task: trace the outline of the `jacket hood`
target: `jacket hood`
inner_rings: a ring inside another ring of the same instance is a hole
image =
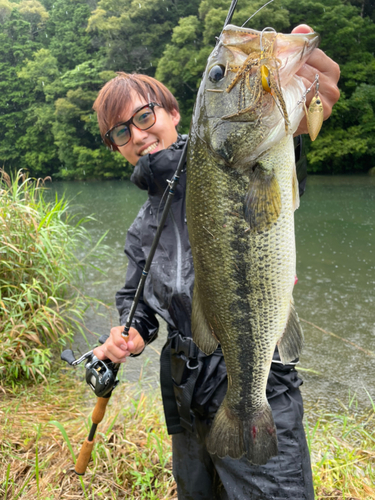
[[[140,158],[135,167],[130,179],[137,187],[144,190],[148,190],[149,196],[153,196],[162,197],[168,185],[168,180],[171,180],[177,168],[181,153],[187,139],[187,135],[179,135],[177,141],[168,148],[153,154],[149,154]]]

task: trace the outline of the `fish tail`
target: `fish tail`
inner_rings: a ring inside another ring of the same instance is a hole
[[[217,455],[221,458],[228,456],[235,459],[240,459],[244,454],[250,462],[257,465],[264,465],[272,457],[277,455],[278,451],[276,430],[270,406],[267,402],[254,414],[248,420],[244,421],[237,415],[226,405],[224,400],[215,417],[210,433],[208,437],[207,446],[209,452]]]
[[[239,417],[225,404],[226,397],[217,412],[208,437],[207,446],[208,451],[212,454],[216,454],[221,458],[228,456],[235,459],[241,458],[245,454],[243,428],[243,423]]]
[[[278,449],[276,429],[273,418],[271,408],[266,401],[261,408],[253,415],[244,428],[244,440],[246,451],[246,458],[252,463],[258,465],[263,465],[267,463],[270,458],[278,454]]]

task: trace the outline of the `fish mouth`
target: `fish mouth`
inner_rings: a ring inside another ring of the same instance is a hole
[[[206,90],[210,90],[209,99],[212,103],[207,111],[211,114],[220,111],[221,120],[235,123],[264,121],[278,107],[278,112],[275,116],[281,116],[284,121],[285,131],[289,131],[291,125],[288,114],[291,106],[287,104],[287,98],[283,92],[295,78],[296,74],[314,48],[318,45],[320,36],[316,33],[281,34],[270,28],[260,31],[231,25],[227,25],[220,36],[219,42],[209,58],[206,82]],[[215,79],[215,67],[225,68],[225,72],[222,78]]]
[[[292,33],[288,34],[278,33],[272,28],[266,28],[260,31],[249,28],[235,26],[230,24],[224,28],[220,36],[220,41],[226,48],[234,47],[241,50],[247,55],[254,51],[261,51],[263,43],[266,44],[274,39],[276,40],[275,51],[281,50],[285,52],[287,45],[293,51],[297,45],[305,46],[309,53],[320,44],[320,36],[317,32],[303,33]]]

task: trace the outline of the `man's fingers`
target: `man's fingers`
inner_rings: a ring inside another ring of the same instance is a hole
[[[145,346],[144,340],[136,329],[130,328],[128,336],[125,337],[121,335],[125,327],[115,327],[111,329],[110,336],[104,344],[94,349],[94,353],[100,360],[109,359],[115,363],[124,362],[130,354],[138,354],[142,352]]]
[[[292,34],[295,34],[310,33],[314,31],[311,27],[305,24],[302,24],[296,27],[292,30]]]
[[[340,70],[337,64],[319,49],[315,49],[305,64],[300,69],[296,74],[301,77],[306,88],[310,87],[314,81],[317,73],[319,76],[319,93],[323,103],[324,115],[324,121],[331,115],[333,105],[337,102],[340,96],[340,92],[337,85],[340,75]],[[308,107],[315,93],[315,88],[313,87],[306,97],[306,104]]]
[[[135,328],[131,327],[129,331],[129,334],[128,339],[126,339],[128,350],[133,354],[137,354],[141,353],[144,349],[145,348],[145,344],[143,338]]]
[[[127,357],[130,353],[127,348],[123,349],[119,348],[114,345],[107,345],[106,343],[96,348],[93,352],[95,356],[102,360],[109,359],[116,363],[121,362],[125,362]]]
[[[340,76],[340,69],[339,65],[328,56],[320,49],[314,49],[309,57],[306,62],[306,65],[313,68],[322,74],[328,77],[334,84],[338,83]]]

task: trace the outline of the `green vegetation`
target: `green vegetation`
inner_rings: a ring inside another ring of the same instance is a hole
[[[0,0],[0,161],[7,171],[20,168],[27,169],[32,176],[53,175],[64,179],[127,178],[132,170],[120,155],[113,154],[102,144],[92,105],[100,87],[119,71],[147,73],[160,79],[176,94],[182,110],[181,132],[187,132],[197,89],[209,53],[222,27],[230,4],[229,0],[194,0],[190,2],[177,2],[170,0],[100,0],[96,2],[89,0]],[[286,33],[299,23],[308,23],[322,35],[321,48],[340,64],[342,73],[340,82],[341,98],[317,140],[307,145],[310,172],[325,173],[366,172],[373,166],[375,122],[375,5],[368,0],[331,0],[327,2],[313,2],[309,0],[276,0],[252,19],[247,26],[259,29],[269,26]],[[232,22],[241,24],[263,4],[263,0],[240,0]]]
[[[375,406],[369,395],[373,407],[367,412],[359,412],[355,396],[351,398],[348,407],[342,404],[343,410],[340,414],[318,414],[313,418],[310,413],[309,417],[310,423],[306,422],[306,434],[311,455],[314,485],[318,499],[323,498],[332,500],[347,499],[345,500],[371,499],[375,498],[375,440],[374,436],[375,418]]]
[[[39,180],[33,182],[21,173],[12,181],[0,168],[0,342],[2,347],[0,353],[0,380],[12,385],[18,380],[44,378],[52,369],[53,355],[54,351],[60,352],[62,346],[73,336],[73,328],[84,333],[81,321],[89,300],[74,286],[79,282],[86,261],[76,258],[76,251],[87,245],[90,239],[82,224],[83,220],[76,220],[67,213],[69,206],[65,199],[56,199],[52,202],[46,202]],[[96,254],[100,241],[86,256]]]
[[[38,499],[49,500],[61,498],[92,499],[153,499],[176,500],[177,496],[172,474],[170,437],[166,433],[160,395],[155,396],[155,391],[148,390],[146,396],[139,387],[121,383],[114,393],[107,407],[106,414],[97,431],[92,459],[83,479],[75,475],[71,449],[77,457],[91,425],[90,415],[95,403],[95,398],[84,382],[76,379],[70,372],[51,379],[48,384],[5,392],[0,400],[0,432],[3,437],[0,446],[0,497],[5,500],[28,499]],[[317,414],[307,427],[308,439],[312,454],[314,481],[317,499],[344,500],[369,500],[375,498],[375,441],[373,437],[375,407],[360,414],[353,404],[340,415]]]
[[[160,398],[145,394],[137,387],[121,384],[115,391],[107,408],[106,414],[98,429],[91,461],[84,477],[80,479],[74,472],[74,454],[78,456],[82,442],[87,437],[91,423],[89,415],[95,404],[95,398],[85,383],[76,379],[71,369],[68,374],[63,375],[47,384],[14,392],[6,392],[0,400],[0,430],[2,437],[0,460],[0,497],[5,500],[26,499],[37,499],[50,500],[60,498],[111,499],[171,499],[175,490],[171,468],[171,442],[166,430]]]

